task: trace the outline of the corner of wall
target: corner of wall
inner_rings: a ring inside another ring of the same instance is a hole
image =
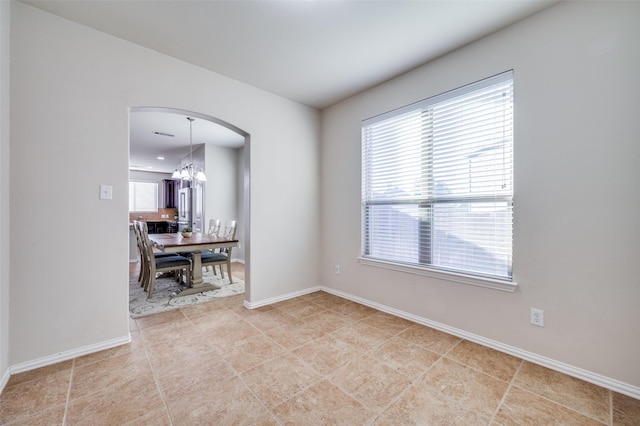
[[[0,1],[0,8],[0,149],[0,394],[9,378],[9,237],[9,162],[10,114],[9,110],[10,104],[10,80],[9,75],[10,65],[10,20],[11,2]]]

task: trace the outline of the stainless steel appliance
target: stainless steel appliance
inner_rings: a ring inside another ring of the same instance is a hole
[[[193,187],[191,187],[180,189],[179,194],[179,203],[178,210],[179,214],[178,223],[178,229],[179,231],[187,227],[191,227],[193,232],[204,232],[204,193],[202,184],[197,184]]]

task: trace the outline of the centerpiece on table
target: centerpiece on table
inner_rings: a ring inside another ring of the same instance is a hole
[[[187,238],[192,236],[192,228],[186,227],[181,230],[181,233],[182,237]]]

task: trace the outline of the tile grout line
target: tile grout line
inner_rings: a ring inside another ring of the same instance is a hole
[[[289,349],[272,338],[264,331],[252,325],[267,338],[279,346],[288,354],[301,362],[313,371],[318,372],[320,377],[309,384],[303,387],[275,406],[274,408],[282,405],[316,385],[325,381],[333,385],[373,414],[371,418],[367,423],[368,424],[373,421],[378,417],[378,413],[369,409],[366,405],[356,398],[349,392],[346,391],[332,381],[330,377],[333,372],[329,374],[323,374],[315,369],[312,365],[294,353],[297,348],[304,346],[307,342],[294,348]],[[270,409],[262,399],[257,396],[241,377],[240,377],[244,384],[268,410],[277,421],[281,424],[280,418],[276,416],[272,409]],[[324,336],[331,336],[334,332],[343,328],[360,322],[361,321],[352,319],[348,323],[341,327],[328,333],[325,333]],[[341,313],[311,302],[308,302],[321,307],[325,310],[341,316],[346,316]],[[362,358],[374,348],[370,348],[359,355],[356,359]],[[385,342],[393,337],[391,335]],[[381,343],[373,346],[378,347]],[[261,365],[268,361],[264,361]],[[337,337],[333,336],[332,337],[337,339]],[[269,360],[277,358],[275,357]],[[236,373],[240,376],[240,373]]]
[[[546,396],[516,385],[513,386],[523,391],[535,396],[548,402],[563,408],[569,411],[604,425],[608,425],[608,419],[604,422],[600,420],[585,412],[577,410],[577,409],[563,403],[550,398]],[[527,361],[523,361],[523,363]]]
[[[233,365],[229,364],[234,373],[249,391],[265,408],[270,415],[277,421],[279,425],[284,426],[281,420],[266,403],[263,399],[259,397],[251,386],[249,386],[242,376],[243,373],[250,371],[261,366],[270,361],[283,356],[282,354],[271,357],[265,360],[243,372],[239,372]],[[241,319],[255,329],[257,332],[277,346],[284,350],[285,353],[299,359],[295,354],[270,336],[263,330],[255,326],[252,322],[243,318]],[[277,405],[274,408],[286,402],[299,393],[318,383],[313,381],[312,385],[305,387]],[[244,340],[256,338],[255,336],[251,336]]]
[[[446,355],[433,352],[440,356],[433,363],[414,379],[409,377],[411,383],[395,398],[386,406],[384,408],[376,418],[381,418],[384,413],[394,404],[402,398],[408,393],[410,389],[412,389],[417,382],[426,376],[429,371],[437,364],[441,362]]]
[[[365,409],[374,415],[368,420],[366,424],[370,424],[378,418],[380,414],[383,410],[379,412],[370,408],[362,401],[355,395],[345,389],[331,379],[331,376],[334,376],[337,371],[345,367],[358,361],[367,356],[368,351],[362,353],[357,357],[347,364],[340,367],[331,373],[322,377],[327,381],[358,403]],[[404,390],[400,393],[403,394]]]
[[[504,395],[499,405],[499,409],[502,405],[503,400],[512,387],[516,387],[528,393],[538,397],[553,404],[564,408],[579,415],[603,424],[609,424],[607,423],[603,423],[599,420],[588,413],[577,410],[577,409],[555,400],[540,394],[516,385],[514,383],[516,376],[524,365],[526,361],[519,358],[521,362],[509,383]],[[500,379],[474,367],[467,365],[467,364],[452,358],[446,358],[448,359],[461,364],[473,370],[489,376],[498,380]],[[498,411],[496,411],[492,419],[497,415]]]
[[[358,403],[364,408],[374,414],[366,423],[368,426],[372,424],[392,405],[405,395],[407,391],[411,388],[414,382],[425,375],[433,366],[446,355],[440,354],[409,341],[405,342],[440,356],[437,360],[432,363],[425,371],[418,375],[415,379],[403,373],[393,369],[409,380],[409,384],[394,398],[382,408],[378,410],[371,409],[362,401],[354,395],[333,381],[332,378],[335,374],[336,370],[328,374],[324,374],[321,378],[293,395],[288,399],[278,405],[280,405],[313,386],[323,381],[330,383],[338,389]],[[399,336],[413,325],[413,324],[395,333],[390,332],[386,339],[377,343],[365,350],[357,357],[345,365],[353,363],[360,359],[367,357],[371,358],[369,354],[373,352],[394,338]],[[363,323],[371,315],[358,319],[352,319],[352,321],[344,326],[325,334],[325,336],[331,336],[338,340],[343,340],[333,335],[336,331],[348,326]],[[291,355],[299,359],[306,365],[316,371],[313,367],[304,360],[298,357],[291,351]],[[344,316],[343,313],[335,311],[330,308],[324,308],[329,311]],[[461,339],[446,352],[447,353],[460,344]],[[373,360],[379,364],[390,368],[387,364]]]
[[[608,392],[609,406],[609,425],[613,426],[614,417],[613,408],[613,393],[610,389]]]
[[[514,383],[517,376],[521,369],[524,364],[524,360],[520,359],[520,363],[518,367],[511,378],[505,391],[494,412],[490,419],[489,424],[493,424],[497,415],[502,407]]]
[[[447,351],[443,354],[441,354],[425,347],[416,344],[400,337],[408,343],[422,349],[433,353],[440,356],[433,363],[420,374],[414,378],[411,377],[401,372],[397,372],[408,378],[410,382],[401,392],[379,411],[373,419],[368,423],[371,424],[378,418],[382,418],[383,413],[389,409],[394,404],[406,395],[416,382],[422,378],[437,364],[451,351],[460,344],[461,340],[454,345]],[[410,327],[408,327],[385,341],[386,342],[400,335]],[[376,348],[381,346],[383,344],[378,344]],[[364,354],[366,355],[371,351],[368,351]],[[387,364],[381,363],[383,365]]]
[[[173,426],[174,425],[173,416],[169,407],[169,405],[162,389],[158,375],[151,361],[146,341],[142,335],[140,330],[138,338],[140,339],[145,353],[145,357],[150,368],[154,379],[154,383],[156,384],[156,388],[164,405],[166,411],[169,418],[170,425]],[[138,417],[139,420],[145,415]]]
[[[62,426],[64,426],[67,424],[67,420],[69,409],[71,391],[75,374],[75,369],[76,359],[78,358],[73,358],[72,363],[70,375],[70,377],[65,406],[62,422]]]
[[[267,405],[263,399],[258,396],[252,388],[246,382],[239,371],[235,368],[226,360],[224,360],[232,371],[234,372],[234,376],[236,376],[246,388],[262,405],[272,417],[277,421],[280,426],[284,426],[280,420]],[[253,367],[246,371],[249,371],[256,367]],[[263,364],[258,364],[261,365]]]

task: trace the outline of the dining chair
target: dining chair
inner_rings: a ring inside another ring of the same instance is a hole
[[[207,235],[218,235],[218,234],[220,230],[221,223],[220,219],[210,219],[209,223],[209,227],[207,233]]]
[[[137,245],[140,256],[140,268],[138,280],[141,287],[145,287],[145,292],[148,285],[148,278],[150,274],[149,264],[145,255],[141,233],[144,232],[148,233],[148,230],[146,222],[135,220],[133,222],[133,227],[136,237]],[[159,253],[153,252],[155,258],[170,257],[176,255],[171,253]]]
[[[143,252],[142,241],[140,235],[140,231],[138,221],[134,220],[132,223],[132,227],[134,231],[136,238],[137,246],[140,258],[140,264],[138,280],[141,284],[141,287],[143,284],[143,278],[146,274],[145,270],[146,268],[145,257]]]
[[[228,246],[222,248],[217,252],[212,252],[208,253],[202,252],[201,259],[203,269],[211,265],[215,275],[215,265],[219,266],[221,278],[224,279],[224,275],[222,266],[226,265],[230,283],[233,283],[230,265],[232,247]],[[225,224],[224,232],[221,236],[225,238],[235,239],[237,228],[237,222],[234,220],[227,220]]]
[[[209,227],[207,233],[207,235],[213,235],[217,236],[219,234],[220,230],[221,223],[220,219],[210,219],[209,223]],[[202,252],[205,253],[213,253],[217,250],[212,249],[208,249],[208,250]],[[212,269],[215,275],[215,267],[211,266]],[[208,270],[208,266],[206,269]]]
[[[210,219],[209,224],[209,226],[206,235],[218,235],[220,228],[220,219]],[[185,257],[191,258],[193,254],[192,252],[179,252],[178,254]],[[214,252],[214,250],[208,249],[204,251],[207,252]]]
[[[155,289],[156,279],[156,274],[160,272],[175,272],[178,280],[182,281],[182,277],[185,276],[190,280],[191,274],[191,261],[187,258],[176,254],[166,253],[161,253],[155,254],[153,250],[153,246],[148,236],[148,229],[145,222],[140,222],[139,226],[145,260],[148,269],[144,281],[144,288],[148,294],[147,298],[151,298]]]

